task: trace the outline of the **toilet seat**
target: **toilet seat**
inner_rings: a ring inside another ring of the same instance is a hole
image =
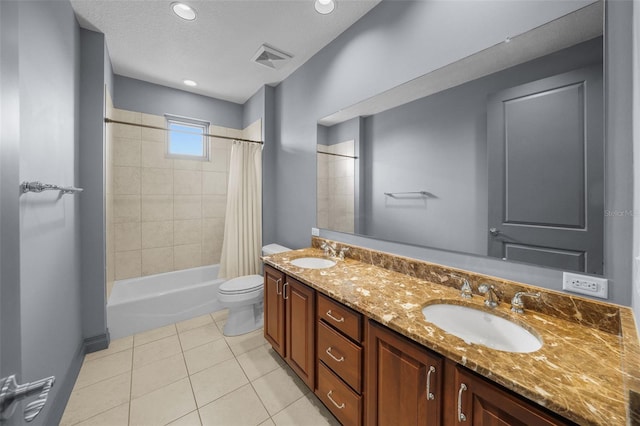
[[[245,294],[254,292],[258,290],[262,290],[263,284],[263,277],[259,275],[250,275],[234,278],[227,281],[220,285],[219,292],[220,294],[233,295]]]

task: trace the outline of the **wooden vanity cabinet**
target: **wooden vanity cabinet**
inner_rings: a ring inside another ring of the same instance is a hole
[[[376,322],[369,320],[367,328],[366,405],[367,425],[421,425],[430,426],[442,424],[444,362],[441,356],[426,349]]]
[[[446,407],[446,425],[458,425],[465,424],[477,426],[511,425],[529,426],[527,425],[545,426],[572,425],[575,424],[546,411],[542,408],[483,378],[463,367],[447,359],[446,366],[448,385]]]
[[[313,390],[315,382],[315,290],[271,267],[264,265],[264,337],[305,383]]]
[[[315,392],[318,397],[344,426],[357,426],[363,424],[363,407],[364,403],[363,388],[363,374],[364,352],[362,341],[362,315],[318,292],[317,309],[317,384]]]
[[[285,276],[282,272],[264,264],[264,337],[281,357],[285,358],[286,353],[285,340],[285,300],[282,295],[282,290],[285,280]]]

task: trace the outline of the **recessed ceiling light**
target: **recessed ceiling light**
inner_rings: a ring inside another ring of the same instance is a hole
[[[186,4],[178,2],[171,3],[172,10],[176,15],[185,20],[192,21],[196,19],[196,12],[193,8]]]
[[[314,5],[316,11],[321,14],[328,14],[332,12],[334,10],[336,5],[334,0],[315,0]]]
[[[193,87],[197,86],[197,83],[195,81],[186,79],[186,80],[183,81],[184,84],[188,86]]]

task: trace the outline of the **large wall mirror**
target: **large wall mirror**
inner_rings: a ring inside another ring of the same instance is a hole
[[[604,137],[603,120],[603,3],[598,1],[471,56],[318,120],[317,161],[317,227],[379,239],[596,274],[603,274]]]

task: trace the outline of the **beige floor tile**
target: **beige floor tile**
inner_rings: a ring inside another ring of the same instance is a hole
[[[133,368],[136,369],[144,365],[181,353],[182,351],[179,340],[177,335],[173,335],[147,344],[135,347],[133,355]]]
[[[78,424],[78,426],[124,426],[128,425],[129,417],[129,402],[128,402],[111,409]]]
[[[311,393],[310,393],[299,399],[272,417],[273,420],[277,426],[297,426],[303,424],[309,426],[341,426],[337,420],[321,402]]]
[[[81,368],[80,372],[76,381],[75,388],[78,389],[91,385],[106,379],[131,371],[132,355],[132,348],[124,351],[93,360],[85,360]]]
[[[176,325],[178,332],[182,332],[193,329],[210,324],[214,322],[210,314],[205,315],[194,318],[184,321],[176,323]]]
[[[74,390],[71,395],[64,413],[61,423],[61,425],[73,425],[77,423],[88,419],[123,404],[128,403],[130,395],[131,372],[126,373],[80,389]]]
[[[200,426],[202,425],[198,411],[194,411],[168,424],[167,426]]]
[[[262,345],[262,346],[237,356],[237,359],[244,371],[250,381],[254,380],[280,367],[285,361],[272,349],[270,345]]]
[[[199,409],[200,415],[204,426],[229,425],[237,425],[256,426],[270,417],[250,383],[244,386],[222,397]]]
[[[188,370],[190,375],[208,368],[227,360],[235,358],[234,356],[224,339],[217,340],[184,352],[184,356]]]
[[[111,341],[108,348],[103,350],[87,354],[85,357],[85,362],[93,360],[107,356],[129,349],[133,348],[133,336],[126,337],[114,340]]]
[[[211,314],[211,316],[213,319],[213,320],[217,322],[217,321],[226,320],[227,317],[228,319],[228,309],[225,309],[218,311]]]
[[[131,400],[130,425],[164,425],[170,422],[178,419],[196,409],[195,403],[188,378],[179,381],[135,399]]]
[[[303,382],[288,368],[284,367],[273,371],[252,382],[253,386],[270,414],[274,415],[306,394],[310,391]]]
[[[190,377],[192,386],[198,406],[201,407],[234,390],[248,383],[248,381],[241,367],[235,359],[231,359],[199,372]]]
[[[235,356],[239,355],[261,346],[267,343],[263,335],[263,330],[262,328],[253,332],[238,336],[229,337],[225,337],[226,340]]]
[[[132,379],[131,398],[137,398],[145,394],[175,382],[187,376],[187,371],[182,353],[145,365],[137,369],[133,370]]]
[[[182,346],[182,350],[185,351],[222,338],[222,335],[215,324],[211,323],[206,325],[179,333],[180,341]]]
[[[134,346],[138,346],[165,338],[176,334],[176,328],[175,323],[167,326],[154,329],[144,332],[136,334],[134,337]]]

